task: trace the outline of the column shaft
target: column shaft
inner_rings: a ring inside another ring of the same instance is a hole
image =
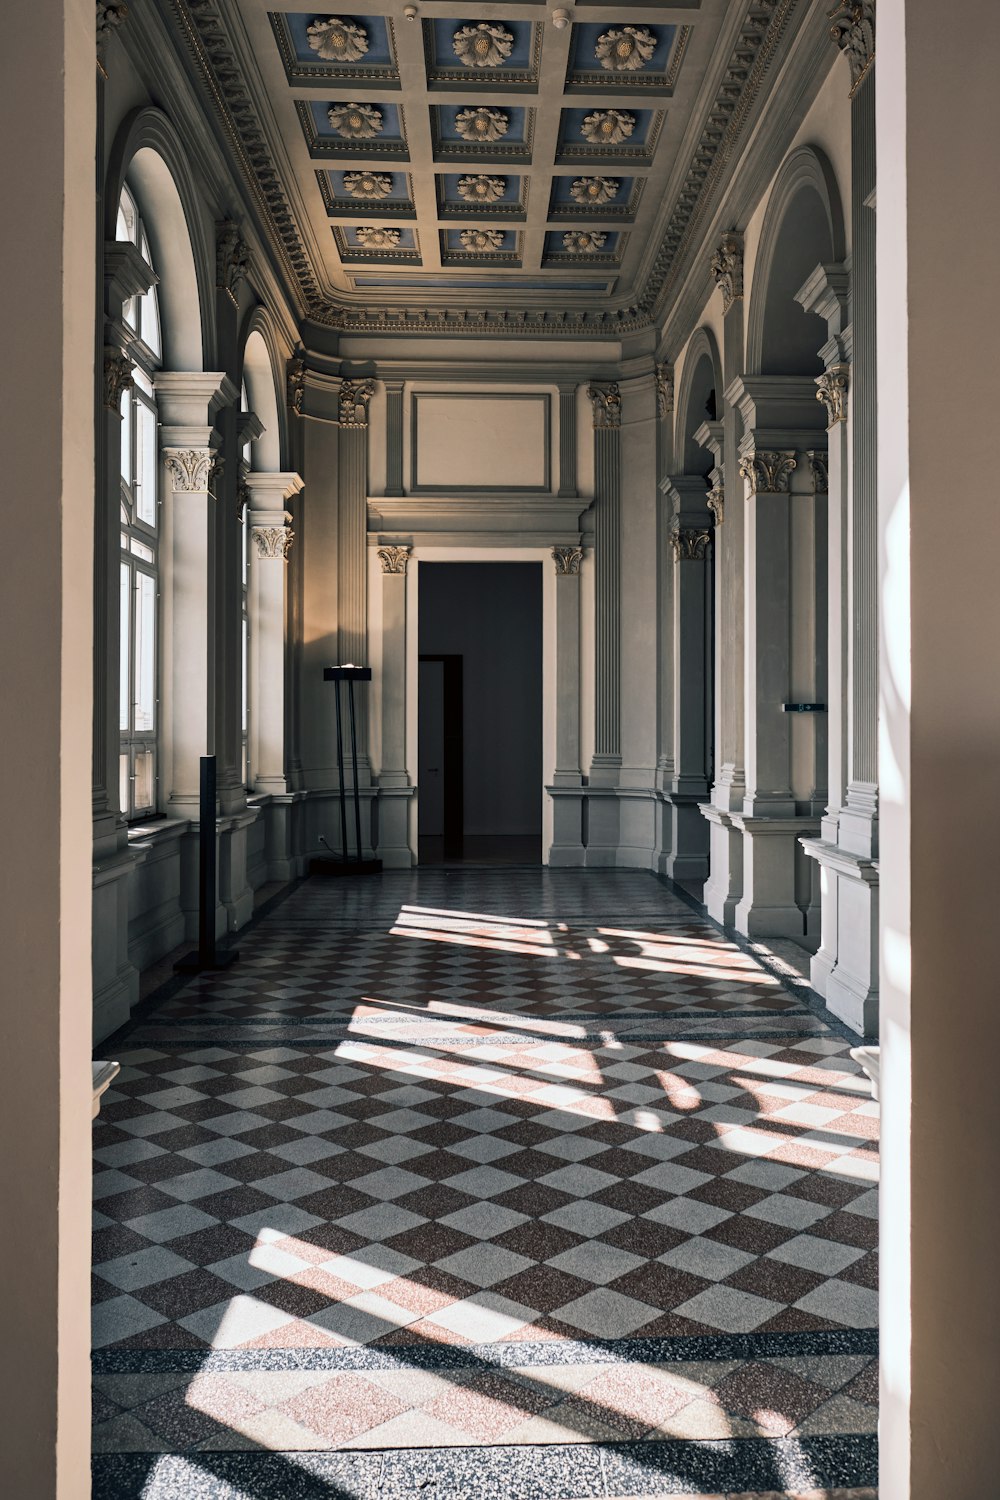
[[[614,774],[621,762],[621,537],[620,430],[600,427],[595,430],[595,575],[596,605],[595,638],[596,643],[595,768]]]

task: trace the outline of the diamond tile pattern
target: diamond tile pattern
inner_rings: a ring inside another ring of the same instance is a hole
[[[329,886],[302,886],[245,938],[240,966],[188,985],[135,1027],[95,1128],[95,1348],[105,1351],[243,1351],[364,1350],[782,1334],[874,1326],[876,1110],[841,1037],[648,876],[473,875],[383,878],[367,896]],[[860,1379],[870,1357],[648,1363],[636,1368],[589,1364],[538,1371],[278,1371],[263,1366],[196,1377],[131,1373],[102,1376],[98,1447],[325,1447],[570,1442],[639,1436],[712,1437],[874,1430],[874,1391]],[[670,1037],[671,1011],[701,1012],[701,1038]],[[278,1017],[279,1040],[250,1035],[265,1017]],[[748,1010],[770,1034],[743,1036]],[[784,1012],[799,1018],[790,1034],[774,1031]],[[622,1015],[649,1015],[623,1033]]]

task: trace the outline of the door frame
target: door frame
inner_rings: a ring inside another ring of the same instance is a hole
[[[443,741],[442,764],[443,792],[443,854],[446,859],[462,859],[464,851],[464,714],[463,697],[464,665],[462,655],[418,652],[418,662],[441,662],[443,666]]]

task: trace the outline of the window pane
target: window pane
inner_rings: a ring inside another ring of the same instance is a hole
[[[126,817],[130,816],[131,810],[129,770],[129,756],[128,751],[123,751],[120,755],[120,786],[119,790],[120,804],[120,810]]]
[[[244,786],[249,789],[249,777],[248,748],[245,740],[242,747],[242,782]]]
[[[134,384],[137,390],[142,392],[152,398],[154,388],[151,380],[140,365],[133,366],[133,378]]]
[[[150,288],[141,299],[141,317],[140,336],[152,352],[159,357],[161,353],[157,296],[154,288]]]
[[[129,648],[131,635],[130,622],[130,570],[127,564],[123,563],[120,568],[120,672],[119,727],[121,731],[128,732],[130,725],[129,713],[130,691],[130,653]]]
[[[248,621],[244,618],[242,622],[242,732],[245,737],[247,733],[248,725]]]
[[[156,613],[156,580],[147,573],[136,571],[136,613],[134,631],[135,671],[134,729],[138,733],[148,733],[155,729],[155,635]]]
[[[138,812],[151,811],[154,807],[154,752],[147,748],[136,748],[134,762],[135,769],[134,773],[135,779],[133,784],[134,810]]]
[[[130,390],[125,390],[121,398],[121,475],[126,485],[131,486],[132,480],[131,462],[132,418],[132,402]]]
[[[139,300],[137,296],[132,296],[124,303],[123,312],[123,320],[128,327],[134,331],[138,331],[139,304]]]
[[[153,549],[133,538],[130,544],[131,550],[134,555],[149,563],[153,563],[155,559]]]
[[[156,419],[154,411],[142,402],[136,402],[136,505],[138,518],[148,526],[154,527],[156,523]]]

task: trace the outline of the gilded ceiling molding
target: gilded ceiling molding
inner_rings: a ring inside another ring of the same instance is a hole
[[[552,556],[555,566],[556,576],[572,576],[579,575],[583,558],[583,549],[579,547],[555,546],[552,550]]]
[[[501,66],[510,56],[516,39],[506,28],[498,24],[483,22],[475,25],[466,25],[453,34],[453,51],[465,67],[476,68],[493,68]]]
[[[823,403],[827,411],[828,428],[847,420],[848,412],[848,396],[850,380],[850,366],[845,363],[830,366],[817,380],[817,399]]]
[[[808,450],[806,454],[809,466],[814,491],[820,493],[827,493],[829,488],[828,455],[826,450]]]
[[[656,387],[657,413],[660,420],[663,420],[674,411],[674,379],[672,367],[664,363],[656,365],[654,372],[654,378]]]
[[[174,491],[190,493],[208,493],[211,481],[216,470],[217,456],[213,450],[205,448],[195,449],[185,449],[163,448],[162,454]]]
[[[240,283],[248,278],[249,270],[250,249],[241,234],[239,225],[229,220],[216,224],[216,287],[229,295],[233,302],[237,302],[237,290]]]
[[[599,36],[595,50],[595,56],[605,70],[617,72],[640,71],[652,57],[656,47],[656,35],[644,27],[627,26],[620,29],[613,29]]]
[[[339,409],[339,425],[343,428],[367,428],[369,403],[375,392],[376,384],[373,379],[355,380],[345,378],[341,383]]]
[[[305,360],[302,355],[298,354],[287,360],[286,371],[286,383],[287,403],[290,409],[297,415],[303,415],[305,388],[305,373],[306,369]]]
[[[307,36],[310,48],[322,59],[342,63],[356,62],[369,51],[368,33],[364,28],[343,17],[331,17],[326,20],[318,20],[307,26]]]
[[[104,406],[120,416],[121,412],[121,398],[125,390],[133,385],[132,362],[117,348],[106,348],[104,356]]]
[[[259,559],[279,559],[286,560],[294,537],[294,532],[285,525],[275,527],[251,527],[251,536],[256,548],[256,554]]]
[[[723,313],[729,312],[735,301],[743,298],[743,236],[735,231],[725,234],[711,257],[711,270],[717,287],[721,289],[723,294]]]
[[[670,532],[670,542],[676,562],[689,561],[704,561],[712,538],[712,531],[708,529],[685,528],[678,526]]]
[[[850,93],[854,94],[875,60],[875,18],[876,0],[840,0],[828,14],[828,18],[832,23],[831,36],[835,43],[847,56],[850,68],[852,85]]]
[[[458,196],[466,201],[482,204],[491,203],[503,197],[507,188],[507,178],[491,176],[484,174],[462,176],[457,185]]]
[[[717,483],[707,496],[706,503],[713,515],[716,527],[721,526],[724,520],[724,489],[722,483]]]
[[[569,189],[570,195],[575,202],[589,206],[598,206],[611,202],[618,194],[621,185],[618,180],[595,176],[574,179]]]
[[[597,145],[617,145],[629,138],[634,132],[636,121],[635,116],[627,111],[614,109],[596,111],[586,116],[581,126],[581,134],[587,142]]]
[[[129,8],[125,0],[96,0],[96,61],[98,69],[104,78],[109,78],[104,64],[105,47],[111,35],[124,21],[128,16]]]
[[[797,468],[797,459],[792,451],[780,451],[757,450],[742,457],[739,467],[740,475],[749,483],[750,493],[757,494],[788,493],[791,473]]]
[[[621,397],[618,382],[612,382],[604,388],[593,383],[587,387],[587,394],[592,404],[594,429],[619,429],[621,419]]]
[[[381,565],[381,569],[384,574],[406,574],[411,550],[410,546],[385,546],[377,549],[377,555]]]

